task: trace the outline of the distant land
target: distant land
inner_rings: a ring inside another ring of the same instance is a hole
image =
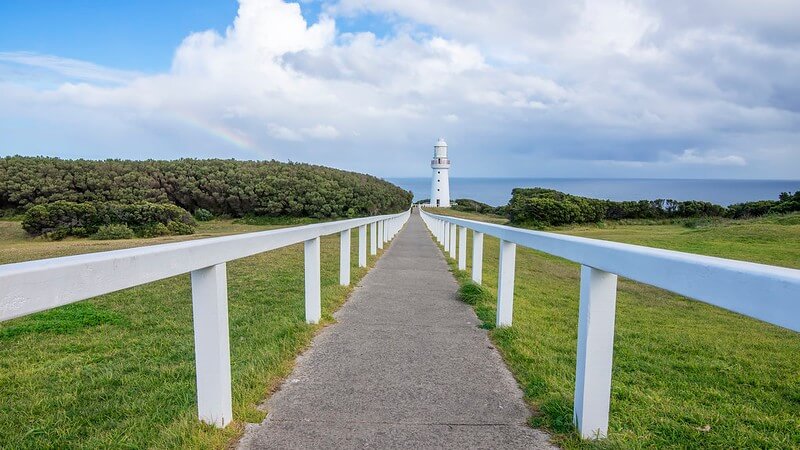
[[[736,203],[760,200],[775,200],[780,192],[794,192],[800,190],[800,180],[744,180],[722,179],[620,179],[582,178],[467,178],[450,178],[451,199],[469,198],[495,206],[506,205],[511,197],[511,189],[518,187],[539,187],[548,188],[579,196],[620,201],[629,200],[651,200],[661,198],[667,198],[677,200],[697,200],[706,201],[725,206]],[[386,178],[391,182],[414,193],[414,201],[430,197],[430,178]]]

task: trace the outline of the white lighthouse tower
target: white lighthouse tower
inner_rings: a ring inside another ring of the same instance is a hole
[[[438,207],[450,207],[449,176],[450,161],[447,156],[447,144],[443,138],[439,138],[434,147],[434,156],[431,163],[432,171],[432,177],[430,202],[431,206]]]

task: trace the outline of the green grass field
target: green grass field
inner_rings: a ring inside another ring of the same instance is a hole
[[[255,408],[291,369],[295,356],[309,344],[318,327],[304,324],[303,248],[301,244],[228,263],[230,339],[231,347],[234,424],[222,430],[199,424],[196,418],[195,379],[189,274],[183,275],[6,322],[0,324],[0,448],[29,449],[100,448],[224,448],[239,436],[245,422],[259,422],[266,415]],[[203,222],[194,236],[117,241],[69,240],[55,242],[27,238],[18,221],[0,221],[0,264],[212,236],[262,230],[270,227],[223,221]],[[322,239],[322,267],[323,325],[332,321],[331,313],[341,305],[351,289],[338,285],[339,236],[329,236]],[[352,275],[355,284],[367,271],[357,267],[357,232],[353,234]]]
[[[573,430],[572,419],[579,288],[579,265],[518,246],[517,255],[513,328],[491,330],[491,335],[536,413],[532,425],[544,427],[555,434],[557,444],[570,448],[800,448],[800,334],[789,331],[625,279],[619,280],[609,439],[594,443],[581,441]],[[800,268],[800,215],[742,221],[724,221],[690,229],[681,225],[629,225],[611,224],[564,228],[556,232],[796,268]],[[472,304],[487,328],[493,328],[497,285],[498,240],[487,236],[485,243],[483,288],[470,284],[471,257],[465,273],[452,268],[462,285],[462,298]],[[477,220],[480,216],[450,212]]]

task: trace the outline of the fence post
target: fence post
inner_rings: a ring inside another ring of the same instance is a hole
[[[231,375],[228,314],[226,265],[222,263],[191,272],[191,278],[196,369],[198,416],[201,421],[220,427],[225,427],[232,419]]]
[[[377,222],[372,222],[370,225],[370,255],[377,255]]]
[[[452,259],[456,259],[456,248],[457,228],[455,224],[450,224],[450,228],[449,241],[450,239],[449,248],[449,254]]]
[[[351,245],[351,229],[340,231],[340,284],[347,287],[350,283],[350,267]]]
[[[378,223],[378,227],[377,238],[378,249],[383,249],[384,247],[384,222],[385,221],[381,220],[376,223]]]
[[[444,240],[443,245],[445,252],[449,251],[450,245],[450,238],[449,240],[450,228],[449,223],[443,221],[443,238]]]
[[[500,246],[497,305],[496,327],[512,326],[515,265],[516,244],[501,239]]]
[[[613,352],[617,275],[582,265],[581,272],[576,373],[576,380],[574,402],[574,421],[582,438],[593,439],[603,438],[607,435],[610,401]]]
[[[458,257],[458,270],[466,270],[466,258],[467,236],[467,227],[459,227],[459,233],[458,240],[459,238]]]
[[[306,322],[312,324],[318,323],[321,317],[320,271],[320,237],[316,237],[309,240],[305,241],[304,247],[305,263],[305,306]]]
[[[473,230],[473,241],[472,272],[472,281],[478,284],[482,284],[482,268],[483,246],[483,242],[484,234]]]
[[[367,246],[366,242],[367,238],[367,225],[361,225],[358,229],[358,257],[359,267],[367,267]]]

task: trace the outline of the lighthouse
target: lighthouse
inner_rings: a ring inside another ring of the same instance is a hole
[[[447,156],[447,144],[443,138],[439,138],[434,147],[434,156],[431,163],[432,173],[430,204],[436,207],[450,207],[449,178],[450,161]]]

